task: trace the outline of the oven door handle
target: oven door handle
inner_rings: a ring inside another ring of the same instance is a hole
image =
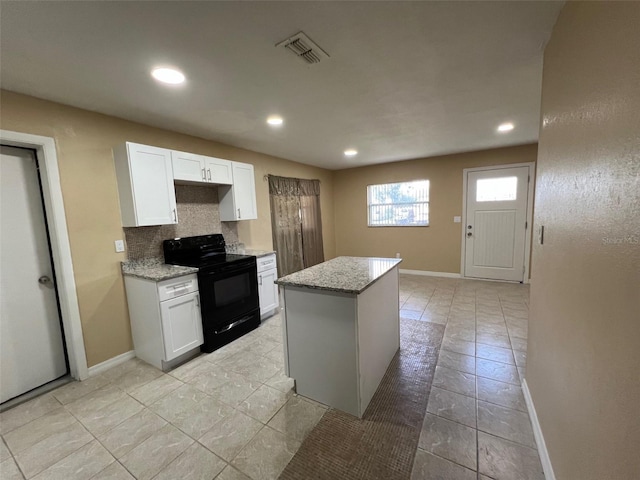
[[[206,271],[202,270],[200,271],[202,275],[218,276],[222,274],[226,274],[239,271],[255,271],[256,267],[256,263],[243,263],[245,264],[234,265],[220,266],[216,268],[212,271]]]
[[[215,330],[214,333],[217,334],[223,333],[227,331],[252,319],[253,317],[252,315],[248,315],[226,326],[219,330]]]

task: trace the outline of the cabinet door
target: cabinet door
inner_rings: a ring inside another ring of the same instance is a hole
[[[127,148],[130,173],[133,206],[135,213],[135,224],[126,224],[123,226],[142,226],[172,224],[177,223],[176,201],[173,178],[170,150],[148,146],[128,143]]]
[[[232,166],[233,186],[220,186],[218,190],[220,202],[220,219],[223,221],[231,221],[257,219],[257,215],[254,172],[253,165],[236,162],[232,162]]]
[[[232,163],[233,173],[233,185],[236,208],[238,212],[238,220],[257,219],[257,215],[254,172],[253,165],[234,162]]]
[[[161,309],[161,320],[163,333],[165,356],[166,361],[170,360],[202,344],[203,342],[203,330],[201,318],[199,296],[198,291],[190,294],[185,295],[169,300],[160,303]]]
[[[172,151],[171,154],[173,170],[173,176],[174,180],[190,181],[195,182],[203,182],[207,181],[205,163],[205,157],[199,155],[176,151]]]
[[[213,157],[204,157],[205,161],[207,181],[212,183],[219,184],[230,185],[233,183],[232,178],[232,162],[228,160],[220,159]]]
[[[279,306],[278,286],[274,283],[277,278],[277,273],[276,269],[271,269],[258,274],[259,291],[260,311],[261,315],[271,311]]]

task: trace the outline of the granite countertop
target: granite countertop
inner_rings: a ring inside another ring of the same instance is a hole
[[[156,281],[160,281],[191,274],[198,272],[198,268],[194,267],[181,266],[165,264],[162,259],[154,258],[139,260],[122,262],[122,273],[126,275]]]
[[[277,253],[272,250],[263,250],[247,248],[229,248],[226,253],[230,253],[244,255],[252,255],[257,257],[261,257]]]
[[[390,270],[399,264],[403,260],[394,258],[350,257],[338,257],[328,261],[286,276],[278,279],[275,283],[284,286],[302,287],[346,293],[359,294]]]

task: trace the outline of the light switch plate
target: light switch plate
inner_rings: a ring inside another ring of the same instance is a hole
[[[461,223],[461,216],[454,216],[453,220],[455,224],[456,223]]]
[[[115,243],[115,251],[119,253],[125,251],[125,247],[124,242],[123,240],[116,240]]]

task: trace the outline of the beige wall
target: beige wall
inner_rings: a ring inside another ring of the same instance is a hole
[[[570,2],[562,10],[544,55],[542,122],[539,147],[535,226],[545,225],[545,245],[534,245],[530,320],[526,377],[557,480],[640,479],[640,262],[640,3]]]
[[[404,260],[401,267],[406,269],[454,273],[460,273],[461,253],[461,223],[453,223],[453,217],[462,215],[463,179],[463,169],[476,167],[536,161],[537,149],[536,144],[472,152],[342,170],[334,172],[334,184],[336,251],[338,255],[393,257],[398,251]],[[426,178],[430,181],[430,225],[426,227],[367,227],[367,185],[405,181]]]
[[[262,181],[263,175],[270,173],[278,175],[321,179],[324,250],[328,259],[335,255],[332,172],[186,135],[147,126],[2,90],[0,100],[2,129],[53,137],[56,143],[62,188],[88,365],[92,366],[133,348],[120,265],[125,256],[114,252],[113,240],[125,238],[121,225],[115,174],[112,156],[112,147],[125,141],[130,141],[224,158],[253,164],[255,168],[259,220],[238,222],[239,241],[253,248],[272,248],[267,182]]]

